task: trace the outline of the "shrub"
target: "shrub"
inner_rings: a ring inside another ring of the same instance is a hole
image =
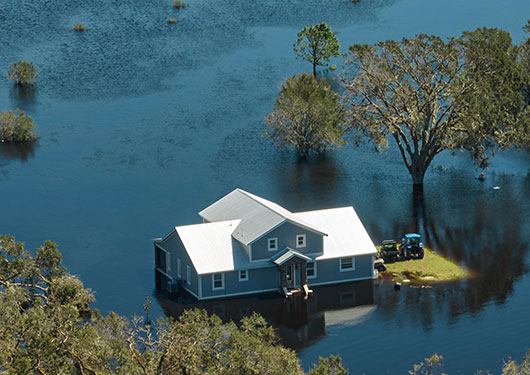
[[[168,18],[168,23],[171,24],[175,24],[179,21],[177,19],[173,18]]]
[[[17,109],[18,110],[4,111],[0,112],[0,140],[10,142],[24,142],[36,139],[39,135],[33,130],[37,128],[34,124],[33,118],[25,113],[24,111]]]
[[[173,7],[176,7],[174,8],[179,9],[184,8],[189,6],[189,4],[184,2],[182,2],[178,0],[177,0],[173,2]]]
[[[73,26],[73,30],[78,32],[82,32],[85,31],[86,27],[81,23],[79,23],[81,22],[77,23]]]
[[[35,66],[34,67],[33,63],[20,60],[11,66],[8,71],[8,78],[16,84],[14,85],[34,84],[38,77]]]

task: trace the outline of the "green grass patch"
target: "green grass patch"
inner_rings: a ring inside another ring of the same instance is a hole
[[[388,270],[380,273],[384,278],[391,278],[395,281],[402,282],[405,278],[414,283],[444,282],[464,279],[472,277],[472,273],[463,267],[425,247],[424,259],[413,259],[405,261],[399,261],[392,263],[385,263]]]

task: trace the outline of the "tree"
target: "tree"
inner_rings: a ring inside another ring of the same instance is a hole
[[[504,363],[502,371],[502,375],[530,375],[530,348],[526,354],[521,364],[517,364],[512,358],[508,362]]]
[[[37,81],[38,75],[36,69],[33,63],[21,60],[12,64],[8,71],[8,78],[13,81],[15,85],[33,84]]]
[[[345,111],[337,94],[331,91],[327,83],[317,81],[311,74],[303,74],[290,77],[282,84],[280,94],[276,99],[274,108],[265,118],[265,133],[281,146],[294,146],[302,158],[306,158],[311,150],[319,153],[342,145],[346,143],[342,138],[345,133],[343,124],[345,120]]]
[[[443,356],[439,355],[436,353],[429,358],[425,358],[425,362],[421,362],[413,365],[413,369],[409,371],[409,375],[447,375],[443,373]]]
[[[340,47],[339,42],[336,36],[337,33],[332,31],[330,27],[324,22],[316,25],[307,26],[297,34],[297,39],[293,47],[297,56],[312,63],[313,67],[313,74],[315,78],[317,77],[316,68],[318,66],[327,66],[330,58],[339,56],[340,52]]]
[[[162,374],[195,375],[212,374],[221,375],[244,374],[299,375],[303,374],[295,352],[280,345],[274,329],[266,324],[265,320],[257,314],[244,318],[238,326],[232,322],[225,324],[215,315],[210,316],[203,310],[187,310],[177,319],[160,319],[153,325],[148,317],[135,317],[129,320],[114,313],[104,317],[89,306],[94,300],[94,294],[84,287],[81,281],[68,273],[61,263],[62,257],[55,242],[47,241],[36,252],[35,257],[11,236],[0,236],[0,374],[133,374],[149,375]],[[144,309],[146,313],[150,311],[150,300],[146,298]],[[330,362],[341,362],[335,357]]]
[[[421,34],[412,39],[404,39],[400,42],[390,41],[381,42],[374,45],[355,45],[350,47],[347,76],[343,80],[347,101],[350,106],[350,125],[373,140],[380,149],[387,147],[389,135],[395,141],[416,189],[422,189],[425,172],[436,155],[445,150],[468,150],[481,167],[487,166],[489,149],[496,144],[504,146],[514,144],[514,138],[510,136],[520,120],[525,104],[522,86],[525,80],[518,58],[518,48],[512,44],[509,33],[495,29],[479,29],[464,33],[461,38],[449,38],[446,42],[438,37]]]
[[[348,371],[342,365],[340,356],[329,355],[331,356],[327,358],[319,357],[319,364],[314,366],[308,373],[308,375],[348,375]]]
[[[38,127],[34,124],[34,119],[23,111],[18,109],[13,111],[4,111],[0,112],[0,139],[3,143],[4,141],[13,142],[24,142],[33,140],[38,137],[37,133],[33,130]]]

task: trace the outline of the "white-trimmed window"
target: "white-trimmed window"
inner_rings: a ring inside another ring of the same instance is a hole
[[[340,270],[341,272],[350,271],[354,271],[355,269],[355,258],[353,257],[346,257],[344,258],[340,258]]]
[[[177,276],[180,280],[181,276],[181,262],[180,258],[177,258]]]
[[[306,236],[305,234],[301,234],[296,236],[296,247],[298,248],[302,248],[306,246]]]
[[[274,251],[278,250],[278,238],[268,238],[268,251]]]
[[[216,273],[212,274],[212,290],[223,290],[224,288],[224,273]]]
[[[313,262],[307,262],[306,265],[306,275],[308,279],[313,279],[317,277],[317,266],[315,261]]]
[[[248,270],[240,270],[238,279],[240,282],[244,281],[248,281]]]
[[[191,285],[191,268],[188,264],[188,266],[186,266],[186,272],[187,270],[186,274],[187,278],[186,279],[186,283],[189,285]]]

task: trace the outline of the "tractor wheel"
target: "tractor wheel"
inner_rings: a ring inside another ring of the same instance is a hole
[[[403,254],[404,252],[404,259],[407,260],[410,258],[410,254],[408,249],[405,248]]]
[[[419,259],[423,259],[424,257],[424,251],[425,250],[421,249],[418,256]]]

